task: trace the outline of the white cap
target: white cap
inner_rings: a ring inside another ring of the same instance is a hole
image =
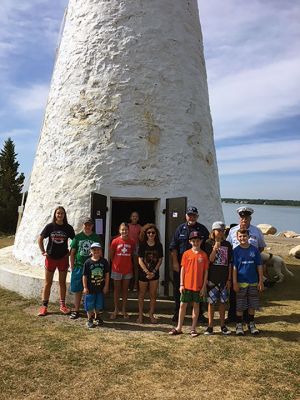
[[[220,221],[217,221],[213,223],[212,226],[212,230],[225,230],[226,227],[224,222]]]
[[[243,206],[241,207],[240,207],[236,210],[239,215],[242,216],[247,216],[247,215],[249,216],[253,214],[254,212],[254,211],[251,207]]]
[[[94,248],[98,248],[102,249],[102,247],[100,243],[95,242],[93,243],[92,243],[90,247],[91,249]]]

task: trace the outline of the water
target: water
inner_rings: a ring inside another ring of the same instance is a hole
[[[246,205],[254,209],[254,213],[252,216],[251,224],[255,225],[262,224],[269,224],[273,226],[277,229],[277,232],[280,232],[290,230],[300,233],[300,207],[279,206],[263,205],[256,205],[248,204]],[[223,212],[226,225],[228,226],[232,223],[238,223],[239,217],[236,211],[237,208],[241,206],[240,204],[230,203],[222,203]]]

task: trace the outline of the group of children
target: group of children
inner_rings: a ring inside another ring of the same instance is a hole
[[[181,335],[188,302],[193,304],[191,333],[192,338],[198,336],[197,327],[200,301],[208,301],[208,326],[203,334],[212,335],[214,330],[213,326],[215,305],[219,303],[219,309],[222,334],[227,335],[231,333],[225,323],[225,306],[228,300],[230,289],[236,292],[236,335],[244,335],[243,324],[243,312],[248,309],[248,327],[251,334],[259,334],[254,322],[254,315],[259,306],[259,291],[263,291],[263,273],[259,250],[249,243],[249,231],[242,229],[237,230],[238,245],[233,251],[230,243],[225,238],[225,226],[223,222],[216,221],[212,226],[210,237],[205,243],[204,250],[200,249],[204,237],[198,231],[191,231],[189,238],[191,248],[184,252],[181,263],[180,282],[180,308],[177,326],[171,329],[169,335]],[[67,223],[66,212],[61,206],[54,211],[53,221],[45,227],[40,236],[38,242],[41,251],[45,258],[45,285],[43,293],[43,302],[38,316],[46,316],[53,276],[56,266],[59,271],[61,306],[61,312],[68,315],[70,311],[65,304],[65,289],[61,283],[65,280],[68,268],[68,257],[67,240],[72,238],[70,256],[71,278],[70,289],[74,296],[74,308],[69,318],[77,320],[83,293],[84,305],[88,318],[87,325],[89,329],[104,323],[99,314],[104,307],[104,296],[109,290],[109,276],[110,270],[108,262],[103,256],[102,246],[93,230],[93,220],[86,218],[83,222],[83,231],[75,235],[72,227]],[[133,260],[135,255],[138,263],[139,309],[138,323],[143,323],[143,311],[145,291],[149,288],[150,300],[149,318],[151,323],[156,323],[155,307],[159,277],[159,270],[163,257],[163,252],[158,230],[154,224],[138,225],[138,218],[132,218],[135,232],[134,238],[129,238],[130,226],[124,222],[119,226],[119,236],[112,240],[110,247],[111,277],[114,283],[114,310],[111,315],[111,319],[115,319],[120,315],[127,320],[127,299],[129,284],[134,275]],[[44,238],[49,238],[46,252],[43,243]],[[118,306],[121,295],[122,305]]]

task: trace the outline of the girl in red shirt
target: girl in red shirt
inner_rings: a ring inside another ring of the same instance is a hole
[[[111,319],[116,319],[119,313],[119,302],[120,292],[122,295],[122,309],[121,314],[126,320],[128,317],[126,310],[128,290],[130,280],[133,276],[133,266],[132,259],[135,247],[135,243],[128,237],[128,224],[124,222],[119,225],[119,231],[120,235],[112,241],[110,248],[110,258],[112,262],[112,268],[111,277],[114,282],[114,311],[111,315]]]

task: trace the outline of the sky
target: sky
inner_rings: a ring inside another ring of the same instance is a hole
[[[300,22],[300,1],[296,0],[209,0],[198,0],[204,45],[210,101],[222,197],[281,199],[300,200]],[[44,114],[61,24],[68,0],[1,0],[0,21],[0,149],[8,136],[14,140],[21,172],[29,179]]]

